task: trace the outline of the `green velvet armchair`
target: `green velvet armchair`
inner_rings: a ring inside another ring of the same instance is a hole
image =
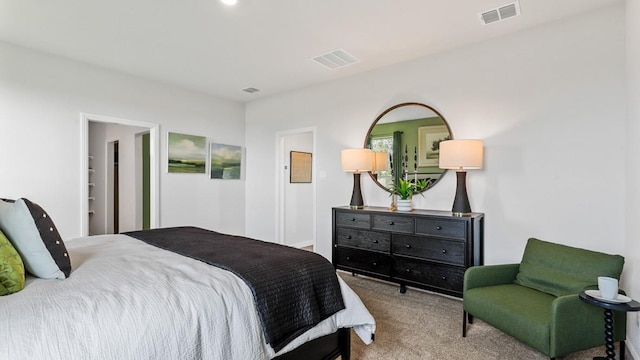
[[[611,255],[562,245],[531,238],[527,243],[521,263],[470,267],[465,273],[463,293],[463,338],[467,335],[467,321],[471,324],[476,317],[552,358],[605,344],[603,309],[582,302],[577,295],[586,287],[597,286],[597,276],[607,276],[619,279],[624,265],[624,257],[617,255]],[[624,359],[624,340],[626,336],[626,313],[614,313],[615,339],[620,341],[620,355]]]

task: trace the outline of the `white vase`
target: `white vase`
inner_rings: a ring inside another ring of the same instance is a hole
[[[405,212],[412,211],[412,200],[410,199],[402,200],[404,199],[398,199],[397,202],[397,211],[403,211]]]

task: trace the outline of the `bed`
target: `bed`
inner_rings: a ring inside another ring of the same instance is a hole
[[[373,340],[375,321],[354,292],[336,275],[345,309],[332,314],[277,349],[267,343],[253,289],[234,272],[148,243],[130,235],[118,234],[84,237],[65,241],[66,251],[72,270],[66,279],[46,279],[28,276],[23,290],[0,298],[0,358],[21,359],[224,359],[274,359],[281,360],[350,358],[350,328],[367,344]]]

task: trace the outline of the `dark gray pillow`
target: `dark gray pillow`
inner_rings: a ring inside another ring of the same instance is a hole
[[[65,245],[52,220],[44,209],[29,200],[22,198],[14,201],[2,199],[0,203],[0,227],[20,255],[28,272],[40,278],[57,279],[64,279],[69,276],[71,269],[70,260]]]

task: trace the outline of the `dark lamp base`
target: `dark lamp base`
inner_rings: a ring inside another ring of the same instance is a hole
[[[452,212],[454,216],[470,216],[472,212],[470,206],[467,194],[466,187],[466,171],[456,171],[457,181],[457,185],[455,197],[454,202],[452,208]]]
[[[363,197],[362,196],[360,182],[361,184],[360,177],[360,173],[354,173],[354,183],[350,206],[351,209],[363,209],[364,207]]]

